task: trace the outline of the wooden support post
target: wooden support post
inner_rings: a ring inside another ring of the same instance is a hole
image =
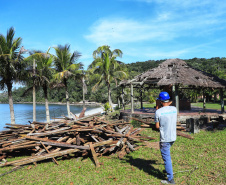
[[[173,97],[173,102],[175,102],[175,105],[177,109],[178,114],[179,112],[179,98],[178,93],[179,95],[178,90],[178,86],[177,85],[173,85],[172,88],[173,95],[172,99]]]
[[[221,112],[223,115],[224,111],[224,98],[223,94],[224,96],[223,92],[223,88],[220,89],[220,93],[221,107]]]
[[[131,82],[131,113],[134,113],[134,104],[133,91],[133,86]]]
[[[214,103],[216,103],[217,99],[217,92],[214,92]]]
[[[204,113],[206,109],[206,102],[205,89],[203,89],[203,109]]]
[[[142,86],[140,89],[140,97],[141,105],[141,109],[143,109],[143,90],[142,92],[143,88]]]
[[[122,98],[122,102],[123,110],[125,110],[124,95],[124,87],[122,85],[122,95],[121,93]]]

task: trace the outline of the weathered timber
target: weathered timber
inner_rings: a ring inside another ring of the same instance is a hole
[[[28,134],[31,136],[43,136],[55,134],[59,133],[68,132],[64,130],[67,130],[71,128],[69,127],[63,127],[65,128],[61,128],[53,131],[43,132],[45,133],[41,132],[43,133],[34,133]]]
[[[32,148],[36,146],[39,146],[41,144],[37,143],[36,144],[24,145],[21,146],[21,145],[17,147],[8,147],[2,148],[1,147],[0,152],[7,151],[11,151],[25,148]]]
[[[62,141],[66,140],[69,136],[64,136],[66,137],[62,137],[57,140],[58,141]],[[41,155],[45,150],[46,149],[42,149],[37,153],[34,155]],[[47,149],[53,148],[52,147],[52,146],[48,146]]]
[[[23,141],[25,142],[21,142],[12,144],[8,143],[7,145],[2,145],[3,148],[7,147],[5,146],[13,147],[17,147],[22,145],[26,145],[31,144],[36,142],[34,141]],[[12,146],[9,146],[10,145]],[[0,148],[0,150],[1,150],[1,149]]]
[[[72,145],[67,143],[63,144],[62,143],[48,142],[43,141],[43,144],[48,145],[60,147],[73,148],[85,150],[89,149],[89,147],[83,146]]]
[[[9,162],[3,163],[5,164],[0,164],[0,168],[2,166],[6,166],[11,165],[16,166],[23,165],[44,160],[55,157],[63,156],[64,155],[73,153],[81,151],[78,149],[66,149],[68,150],[64,150],[59,152],[52,152],[48,154],[44,154],[40,156],[31,157],[22,159],[20,160]],[[93,147],[103,146],[104,145],[112,143],[112,140],[109,140],[105,141],[93,144]],[[88,145],[89,147],[89,144]]]
[[[190,139],[194,139],[195,138],[190,135],[184,133],[180,131],[177,131],[177,135],[180,136]]]
[[[47,152],[50,153],[50,152],[42,142],[40,140],[40,142]],[[57,165],[59,165],[59,164],[54,157],[52,158]]]
[[[49,142],[59,144],[66,144],[70,145],[70,144],[63,142],[59,141],[51,140],[47,138],[42,138],[31,136],[25,136],[26,139],[38,141]]]
[[[62,156],[68,154],[74,153],[80,151],[79,149],[68,149],[63,151],[50,153],[39,156],[31,157],[27,158],[22,161],[16,162],[18,161],[14,161],[11,163],[7,162],[4,164],[0,164],[0,167],[3,166],[11,165],[16,166],[24,165],[27,164],[40,161],[48,159],[55,157]]]
[[[96,167],[100,167],[100,164],[98,158],[97,160],[97,155],[94,149],[94,147],[92,143],[90,142],[89,144],[91,152],[93,156],[94,162],[95,160]]]
[[[149,125],[149,128],[155,128],[155,124],[153,124],[149,122],[144,121],[133,117],[129,118],[136,121],[138,121],[147,125]]]

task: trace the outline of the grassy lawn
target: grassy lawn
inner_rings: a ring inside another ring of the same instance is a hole
[[[221,105],[218,103],[206,103],[206,108],[209,109],[219,109],[220,110],[221,109]],[[201,102],[197,103],[193,103],[190,105],[200,107],[202,108],[203,107],[203,103]],[[226,110],[226,105],[224,105],[224,109]]]
[[[216,109],[220,110],[221,109],[221,105],[218,103],[206,103],[206,108],[209,109]],[[157,105],[154,103],[152,104],[148,103],[144,103],[143,106],[145,108],[155,108],[153,107]],[[197,102],[199,103],[191,103],[191,106],[194,106],[203,108],[203,103],[201,102]],[[126,108],[129,109],[131,108],[130,105],[127,105]],[[140,108],[140,104],[137,104],[137,108]],[[224,105],[224,109],[226,110],[226,105]]]
[[[61,158],[57,158],[60,165],[54,164],[51,160],[39,163],[36,166],[32,164],[4,176],[0,177],[0,184],[4,185],[8,184],[12,185],[21,184],[28,184],[69,185],[75,184],[84,185],[94,185],[99,184],[116,185],[120,184],[125,185],[129,184],[133,185],[137,184],[160,184],[160,180],[165,178],[163,172],[164,167],[159,150],[146,147],[143,147],[138,150],[127,155],[121,160],[117,158],[117,155],[105,156],[98,158],[102,165],[100,168],[96,168],[94,162],[89,158],[74,158],[61,160]],[[212,132],[208,131],[202,131],[198,134],[194,135],[195,139],[191,140],[185,138],[179,137],[171,149],[174,172],[188,170],[192,171],[175,173],[175,181],[179,184],[204,184],[202,185],[211,184],[225,184],[226,180],[225,167],[226,149],[225,145],[226,141],[226,130],[222,131],[216,131]],[[159,133],[155,132],[150,129],[146,129],[143,134],[159,138]],[[10,171],[13,167],[0,168],[0,174]],[[16,160],[14,158],[10,160]]]

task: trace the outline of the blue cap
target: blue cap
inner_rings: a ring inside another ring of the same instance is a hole
[[[170,97],[168,93],[166,92],[162,92],[158,95],[160,96],[156,99],[162,101],[166,101],[170,99]]]

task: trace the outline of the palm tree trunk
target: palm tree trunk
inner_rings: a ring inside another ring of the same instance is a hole
[[[7,83],[8,94],[9,104],[10,110],[11,124],[15,124],[15,120],[14,109],[13,103],[12,90],[12,83]]]
[[[111,94],[110,83],[108,83],[107,87],[108,85],[108,99],[110,107],[110,110],[113,111],[113,104],[111,98]]]
[[[50,116],[49,109],[48,98],[47,87],[43,87],[45,100],[46,116],[47,123],[51,122],[50,121]]]
[[[36,121],[36,90],[34,80],[33,81],[33,121]],[[33,61],[33,76],[34,74],[33,79],[35,75],[35,58]]]
[[[66,100],[67,110],[69,119],[70,117],[71,119],[70,108],[69,95],[67,85],[67,81],[65,80],[64,79],[65,87]]]
[[[85,81],[83,76],[82,80],[83,84],[82,83],[83,87],[83,109],[85,109]]]

